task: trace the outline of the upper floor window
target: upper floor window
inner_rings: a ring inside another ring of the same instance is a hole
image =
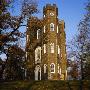
[[[27,40],[28,42],[29,40],[29,36],[28,34],[26,38]]]
[[[54,53],[54,43],[51,43],[50,45],[50,49],[51,53]]]
[[[50,65],[51,69],[51,73],[55,73],[55,64],[53,63]]]
[[[41,63],[41,47],[37,47],[35,51],[35,64],[40,63]]]
[[[44,32],[45,34],[46,27],[44,25]]]
[[[44,53],[46,53],[46,44],[44,44]]]
[[[50,31],[54,31],[54,24],[52,22],[50,25]]]
[[[42,16],[45,17],[45,15]]]
[[[40,29],[38,29],[37,32],[37,39],[41,38],[40,37]]]

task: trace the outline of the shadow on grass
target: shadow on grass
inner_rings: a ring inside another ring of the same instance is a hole
[[[90,81],[89,80],[87,81],[82,81],[83,83],[83,87],[81,84],[81,81],[78,80],[77,82],[77,80],[75,81],[71,80],[73,81],[51,81],[47,80],[45,81],[19,81],[5,82],[0,83],[0,90],[81,90],[81,86],[82,86],[83,90],[90,90]]]

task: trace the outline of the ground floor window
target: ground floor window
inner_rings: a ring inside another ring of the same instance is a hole
[[[53,62],[50,66],[51,70],[51,73],[55,73],[55,64]]]

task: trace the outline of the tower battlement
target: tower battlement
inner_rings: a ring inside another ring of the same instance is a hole
[[[47,13],[48,9],[49,10],[55,11],[57,16],[58,16],[58,9],[56,5],[56,4],[51,5],[53,4],[46,4],[48,5],[44,6],[43,10],[43,14]]]

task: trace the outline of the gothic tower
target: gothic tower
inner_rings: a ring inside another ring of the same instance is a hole
[[[66,50],[65,39],[66,39],[64,30],[65,26],[65,25],[64,21],[60,21],[58,18],[58,9],[56,5],[55,4],[51,5],[52,4],[47,4],[43,9],[43,24],[40,28],[40,26],[34,30],[34,33],[32,34],[35,34],[33,38],[33,35],[31,34],[33,30],[30,30],[29,26],[33,26],[32,23],[32,21],[28,22],[27,36],[26,47],[27,45],[26,50],[26,56],[28,63],[29,69],[27,73],[29,72],[30,78],[32,78],[36,80],[66,80],[66,72],[67,74],[66,69]],[[40,22],[39,20],[38,22]],[[32,54],[34,55],[31,55]]]

